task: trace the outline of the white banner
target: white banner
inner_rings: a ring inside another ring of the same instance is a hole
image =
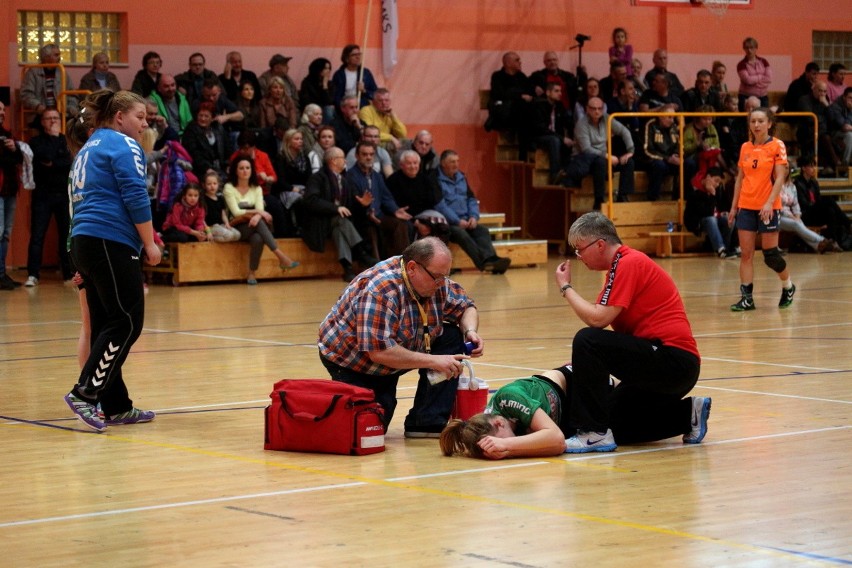
[[[382,23],[383,45],[383,70],[386,78],[390,78],[398,61],[397,49],[398,31],[397,0],[382,0]]]

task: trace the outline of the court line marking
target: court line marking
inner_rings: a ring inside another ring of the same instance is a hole
[[[130,513],[204,505],[267,497],[370,485],[377,485],[450,498],[524,510],[542,514],[591,522],[729,547],[781,558],[793,557],[801,559],[801,553],[775,549],[766,546],[743,543],[656,526],[539,506],[470,494],[402,483],[391,478],[377,479],[259,459],[167,443],[149,441],[106,434],[104,438],[109,440],[182,451],[212,457],[217,457],[350,480],[344,483],[304,488],[160,504],[138,507],[0,523],[0,529],[23,526],[101,517],[122,515]],[[599,457],[613,458],[619,456],[677,449],[695,450],[700,446],[682,445],[597,456],[573,456],[563,459],[540,460],[525,466],[545,465],[553,462],[569,464]],[[786,433],[707,443],[701,445],[715,445],[833,430],[852,428],[852,425],[838,428],[819,429],[808,432]],[[520,467],[526,464],[510,464],[503,466],[497,466],[455,471],[453,475],[466,475],[480,471],[494,471]],[[412,476],[409,480],[425,479],[425,476]]]
[[[804,369],[817,371],[836,372],[842,371],[839,369],[816,367],[812,367],[804,365],[794,365],[778,363],[744,360],[731,359],[727,358],[706,357],[702,357],[702,361],[713,361],[730,363],[743,364],[780,367],[785,368]]]

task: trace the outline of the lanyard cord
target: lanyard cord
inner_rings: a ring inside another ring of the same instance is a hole
[[[423,320],[423,327],[425,350],[427,354],[431,354],[431,338],[429,333],[428,318],[426,311],[422,304],[420,303],[418,294],[414,290],[411,285],[409,279],[406,269],[404,259],[401,258],[401,271],[405,287],[412,296],[416,304],[422,320]]]

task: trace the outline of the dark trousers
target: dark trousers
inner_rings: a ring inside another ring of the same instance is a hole
[[[196,237],[180,230],[174,227],[170,227],[162,232],[162,238],[163,242],[170,243],[168,242],[176,243],[199,242]]]
[[[405,419],[405,431],[420,431],[424,428],[441,428],[447,423],[455,400],[458,383],[457,379],[446,380],[432,386],[426,377],[427,369],[421,369],[412,409]],[[370,389],[375,393],[376,399],[385,410],[384,423],[386,431],[393,417],[397,403],[397,385],[400,376],[409,370],[401,370],[390,375],[380,376],[356,372],[337,365],[320,356],[320,360],[334,380]],[[444,333],[432,342],[432,354],[441,355],[463,353],[463,337],[459,328],[451,324],[444,324]]]
[[[69,280],[73,275],[71,262],[67,247],[67,236],[69,232],[70,223],[69,202],[67,193],[49,193],[45,191],[34,190],[32,195],[31,210],[31,226],[28,250],[27,272],[29,276],[39,277],[42,264],[45,237],[50,224],[51,216],[56,219],[58,239],[58,254],[63,280]]]
[[[673,176],[676,178],[679,174],[680,169],[678,165],[671,164],[663,160],[651,160],[646,167],[648,175],[649,181],[647,197],[649,201],[656,201],[660,195],[662,186],[666,176]],[[677,185],[673,183],[673,188]],[[689,180],[688,176],[686,179]]]
[[[680,349],[664,346],[657,342],[612,331],[593,328],[583,328],[574,337],[572,358],[573,376],[569,386],[571,419],[579,430],[604,432],[611,427],[618,443],[630,443],[660,440],[688,432],[691,427],[691,399],[683,398],[696,384],[700,369],[699,359],[695,355]],[[613,390],[608,383],[611,374],[622,382]]]
[[[537,137],[534,142],[537,147],[546,151],[549,159],[549,169],[550,183],[554,182],[560,170],[564,167],[566,162],[565,157],[570,156],[570,149],[565,146],[559,136],[552,134]]]
[[[568,178],[572,184],[579,187],[583,177],[589,174],[593,175],[594,195],[595,204],[599,206],[606,198],[606,186],[609,158],[589,152],[583,152],[573,157],[567,171]],[[624,197],[632,193],[634,188],[634,173],[635,165],[632,157],[626,164],[613,166],[613,170],[621,173],[620,177],[618,195]]]
[[[91,353],[82,370],[78,382],[72,390],[79,396],[93,403],[99,401],[106,417],[131,410],[132,404],[122,374],[122,366],[132,346],[141,334],[144,317],[144,297],[140,253],[121,243],[88,236],[77,236],[72,239],[71,252],[75,264],[83,278],[91,325]]]
[[[449,225],[450,241],[457,243],[462,249],[473,261],[475,265],[479,270],[483,270],[485,262],[496,256],[496,254],[490,234],[486,227],[479,225],[472,229],[464,229],[456,225]]]

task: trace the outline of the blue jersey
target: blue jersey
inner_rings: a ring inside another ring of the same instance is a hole
[[[72,209],[71,237],[83,235],[101,238],[126,244],[138,252],[143,244],[135,225],[152,219],[146,180],[146,162],[144,153],[138,143],[128,136],[109,128],[100,128],[93,133],[89,140],[81,149],[74,161],[69,182],[69,191]]]

